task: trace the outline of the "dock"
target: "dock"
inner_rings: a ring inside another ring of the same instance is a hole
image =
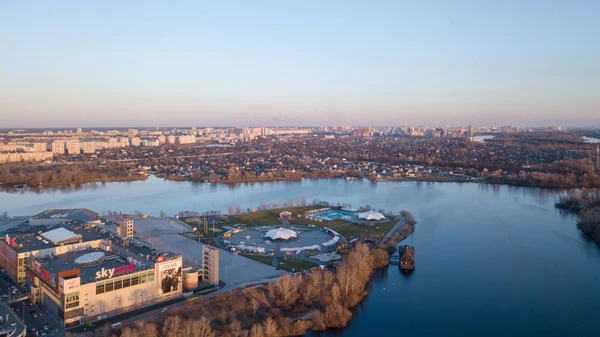
[[[411,270],[415,269],[415,262],[414,260],[415,250],[413,246],[403,245],[404,246],[400,246],[398,251],[399,253],[399,263],[400,269]]]

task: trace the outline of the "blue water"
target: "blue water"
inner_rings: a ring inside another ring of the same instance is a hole
[[[343,211],[339,211],[331,210],[329,211],[312,214],[311,216],[323,219],[328,221],[341,219],[341,218],[349,216],[351,217],[355,215],[354,213]]]
[[[52,207],[87,207],[100,212],[110,210],[128,212],[139,211],[157,216],[161,209],[172,215],[181,210],[205,210],[239,204],[244,208],[259,205],[260,201],[273,202],[293,200],[303,196],[309,201],[317,199],[350,204],[355,208],[367,204],[387,212],[411,211],[418,221],[414,233],[405,242],[416,247],[416,270],[408,277],[393,266],[377,274],[369,288],[369,295],[357,310],[349,327],[343,330],[329,330],[321,336],[485,336],[599,336],[600,298],[600,248],[585,238],[575,227],[576,217],[560,213],[553,205],[557,198],[556,192],[540,189],[491,185],[446,183],[371,183],[367,181],[330,180],[252,184],[236,186],[164,181],[152,178],[143,182],[105,184],[67,192],[62,191],[14,194],[0,193],[0,212],[6,211],[10,214],[31,214]]]

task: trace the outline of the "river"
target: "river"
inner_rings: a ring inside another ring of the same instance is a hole
[[[151,177],[146,181],[92,185],[68,191],[0,193],[0,212],[7,211],[10,215],[31,214],[53,207],[86,207],[99,212],[110,210],[129,212],[136,211],[156,215],[162,210],[172,215],[182,210],[227,209],[228,205],[257,206],[262,201],[290,200],[302,197],[348,203],[355,207],[369,203],[377,209],[397,212],[403,209],[410,210],[418,221],[413,234],[404,242],[416,246],[416,270],[410,275],[401,274],[395,265],[378,272],[369,286],[369,295],[358,308],[348,328],[312,334],[310,336],[356,336],[379,335],[424,336],[598,336],[596,320],[600,315],[600,249],[577,230],[574,216],[563,214],[552,206],[557,198],[556,192],[540,189],[469,183],[371,183],[367,181],[321,180],[316,181],[261,183],[234,186],[166,181]]]

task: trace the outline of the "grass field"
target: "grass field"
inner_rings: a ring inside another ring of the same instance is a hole
[[[279,267],[284,270],[294,272],[301,272],[319,266],[318,264],[309,262],[304,260],[293,260],[281,258],[278,262],[279,262]]]
[[[309,262],[304,260],[291,258],[285,259],[283,257],[279,259],[278,264],[279,268],[287,271],[296,272],[301,272],[319,266],[319,264]],[[243,254],[243,256],[248,258],[268,265],[272,265],[273,257],[269,256],[258,255],[248,254]]]
[[[370,226],[366,225],[354,224],[345,224],[331,228],[341,234],[347,238],[353,237],[357,237],[363,235],[375,236],[382,237],[396,224],[393,220],[388,222]]]
[[[249,254],[240,254],[243,256],[250,259],[269,265],[273,264],[272,263],[273,258],[272,256],[268,256]]]
[[[319,206],[304,206],[300,207],[293,207],[274,210],[259,211],[255,213],[229,216],[229,223],[232,224],[241,223],[248,226],[273,225],[281,225],[281,220],[279,220],[279,214],[284,211],[292,212],[292,219],[290,223],[292,225],[296,224],[303,225],[307,225],[311,224],[320,227],[327,227],[345,223],[345,221],[341,220],[317,222],[317,221],[297,217],[298,214],[303,214],[307,211],[320,208]]]

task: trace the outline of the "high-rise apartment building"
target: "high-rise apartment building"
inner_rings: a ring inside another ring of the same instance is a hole
[[[66,141],[66,148],[69,155],[73,155],[80,154],[81,152],[81,145],[79,141],[80,140],[70,140]]]
[[[64,154],[65,152],[65,141],[63,140],[56,140],[52,142],[52,153],[55,154]]]
[[[202,250],[202,277],[204,282],[211,284],[218,285],[219,283],[219,251],[217,248],[207,245],[203,245]]]
[[[119,227],[120,235],[124,238],[133,238],[134,230],[134,220],[128,217],[123,217],[125,218],[120,219]]]

